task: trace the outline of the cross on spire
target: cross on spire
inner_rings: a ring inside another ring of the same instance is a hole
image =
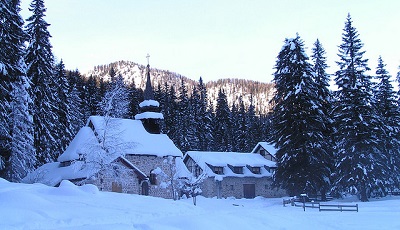
[[[149,66],[149,61],[150,55],[148,53],[146,57],[147,59],[148,64]]]

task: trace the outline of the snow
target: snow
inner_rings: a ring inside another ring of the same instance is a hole
[[[183,199],[176,201],[158,198],[136,195],[105,192],[99,192],[94,186],[86,185],[79,187],[69,182],[63,181],[59,187],[50,187],[40,184],[24,184],[10,183],[0,178],[0,228],[9,230],[24,229],[101,230],[105,229],[126,230],[141,230],[218,229],[222,230],[263,229],[340,229],[344,230],[353,229],[373,230],[378,229],[400,229],[400,197],[393,196],[377,200],[373,198],[370,202],[358,203],[360,212],[320,212],[316,209],[306,208],[305,212],[301,207],[293,207],[289,205],[283,207],[281,198],[232,199],[234,198],[221,199],[197,197],[197,205],[194,206],[191,199]],[[341,200],[334,200],[329,203],[354,203],[355,199],[351,197]]]
[[[207,165],[219,167],[223,167],[223,173],[222,177],[230,176],[239,177],[270,177],[271,173],[263,166],[276,167],[276,163],[272,161],[266,159],[259,154],[249,153],[225,152],[210,152],[192,151],[188,151],[186,154],[195,161],[208,176],[219,176],[214,173]],[[237,174],[232,171],[228,166],[229,165],[236,167],[243,167],[243,174]],[[253,167],[260,167],[260,174],[254,174],[246,167],[247,165]]]
[[[145,100],[139,104],[139,107],[149,107],[147,106],[159,107],[159,102],[154,100]]]
[[[90,128],[86,126],[81,128],[75,137],[71,142],[67,148],[62,155],[59,156],[57,160],[59,162],[70,161],[72,160],[79,159],[79,154],[83,154],[87,148],[96,144],[97,142],[96,138],[91,128]]]
[[[108,136],[114,136],[119,139],[118,142],[121,143],[131,143],[133,144],[124,149],[124,154],[148,155],[152,155],[161,157],[168,156],[173,156],[182,157],[182,152],[179,150],[168,136],[164,134],[151,134],[146,131],[143,126],[142,122],[138,120],[124,119],[112,118],[113,123],[112,127],[108,132]],[[88,119],[94,124],[95,129],[99,136],[104,136],[105,122],[104,117],[98,116],[92,116]]]
[[[135,119],[137,120],[148,119],[164,119],[163,115],[162,113],[154,112],[145,112],[135,115]]]

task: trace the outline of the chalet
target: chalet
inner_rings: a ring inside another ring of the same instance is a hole
[[[196,177],[205,177],[200,186],[202,191],[202,195],[206,197],[218,197],[253,198],[257,196],[270,197],[280,197],[286,195],[285,191],[272,188],[271,184],[272,182],[271,178],[273,170],[276,168],[276,162],[266,159],[258,153],[217,152],[188,151],[185,155],[183,161],[190,172]]]
[[[155,101],[150,82],[149,64],[147,67],[147,83],[144,95],[144,101],[140,103],[141,113],[135,116],[135,120],[96,116],[89,117],[86,126],[82,127],[64,152],[58,157],[57,162],[45,164],[24,178],[24,182],[30,183],[39,182],[52,186],[56,186],[63,180],[69,180],[76,184],[94,184],[101,190],[154,196],[168,198],[173,198],[176,193],[171,185],[173,179],[179,177],[187,177],[189,173],[183,163],[182,159],[183,155],[168,136],[160,133],[159,120],[163,119],[163,115],[159,111],[159,103]]]

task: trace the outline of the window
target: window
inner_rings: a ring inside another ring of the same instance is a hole
[[[157,183],[157,175],[153,172],[151,172],[149,177],[150,181],[151,186],[152,185],[156,185]]]
[[[223,167],[214,167],[214,173],[220,175],[224,174],[223,173]]]
[[[265,156],[265,150],[263,149],[260,150],[260,155]]]
[[[260,167],[251,167],[251,169],[252,173],[256,174],[260,174]]]
[[[233,191],[234,189],[234,185],[230,185],[230,190]]]
[[[243,174],[243,167],[233,167],[233,172],[237,174]]]

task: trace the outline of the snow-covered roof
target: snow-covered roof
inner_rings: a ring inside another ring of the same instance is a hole
[[[122,155],[130,154],[139,155],[170,156],[175,156],[182,157],[182,152],[179,150],[168,136],[164,134],[150,134],[145,130],[141,121],[128,119],[111,118],[107,121],[101,116],[91,116],[88,121],[87,126],[82,128],[75,137],[66,150],[58,159],[59,162],[74,160],[79,159],[79,154],[83,153],[103,141],[104,134],[105,136],[104,141],[109,145],[114,145],[119,146],[119,151],[122,151]],[[91,124],[92,128],[88,126]]]
[[[159,107],[159,102],[154,100],[145,100],[139,104],[139,107],[146,107],[148,106]]]
[[[206,172],[208,176],[217,176],[208,165],[216,167],[223,167],[224,174],[221,176],[247,177],[260,177],[271,176],[271,173],[263,166],[272,167],[276,167],[276,163],[272,161],[266,159],[258,154],[248,153],[226,152],[212,152],[192,151],[188,151],[184,158],[189,157],[192,159],[202,168],[203,172]],[[243,174],[237,174],[233,172],[229,166],[236,167],[243,167]],[[255,174],[250,171],[246,166],[255,167],[260,167],[260,174]]]
[[[86,126],[82,127],[64,152],[64,153],[59,156],[57,160],[59,162],[69,161],[72,160],[79,159],[79,154],[82,154],[86,152],[90,146],[92,146],[98,144],[98,142],[91,128]]]
[[[164,119],[164,118],[162,113],[154,112],[145,112],[135,115],[135,119],[137,120],[146,119]]]
[[[259,147],[261,147],[267,151],[272,155],[275,156],[276,154],[277,149],[272,145],[267,142],[259,142],[251,152],[253,153],[257,152]]]
[[[82,178],[86,178],[92,175],[92,171],[87,167],[82,167],[84,162],[82,161],[77,161],[69,166],[64,167],[60,167],[60,162],[54,162],[45,164],[40,167],[33,172],[27,175],[22,181],[24,183],[42,183],[51,186],[55,186],[63,180],[77,179]]]

